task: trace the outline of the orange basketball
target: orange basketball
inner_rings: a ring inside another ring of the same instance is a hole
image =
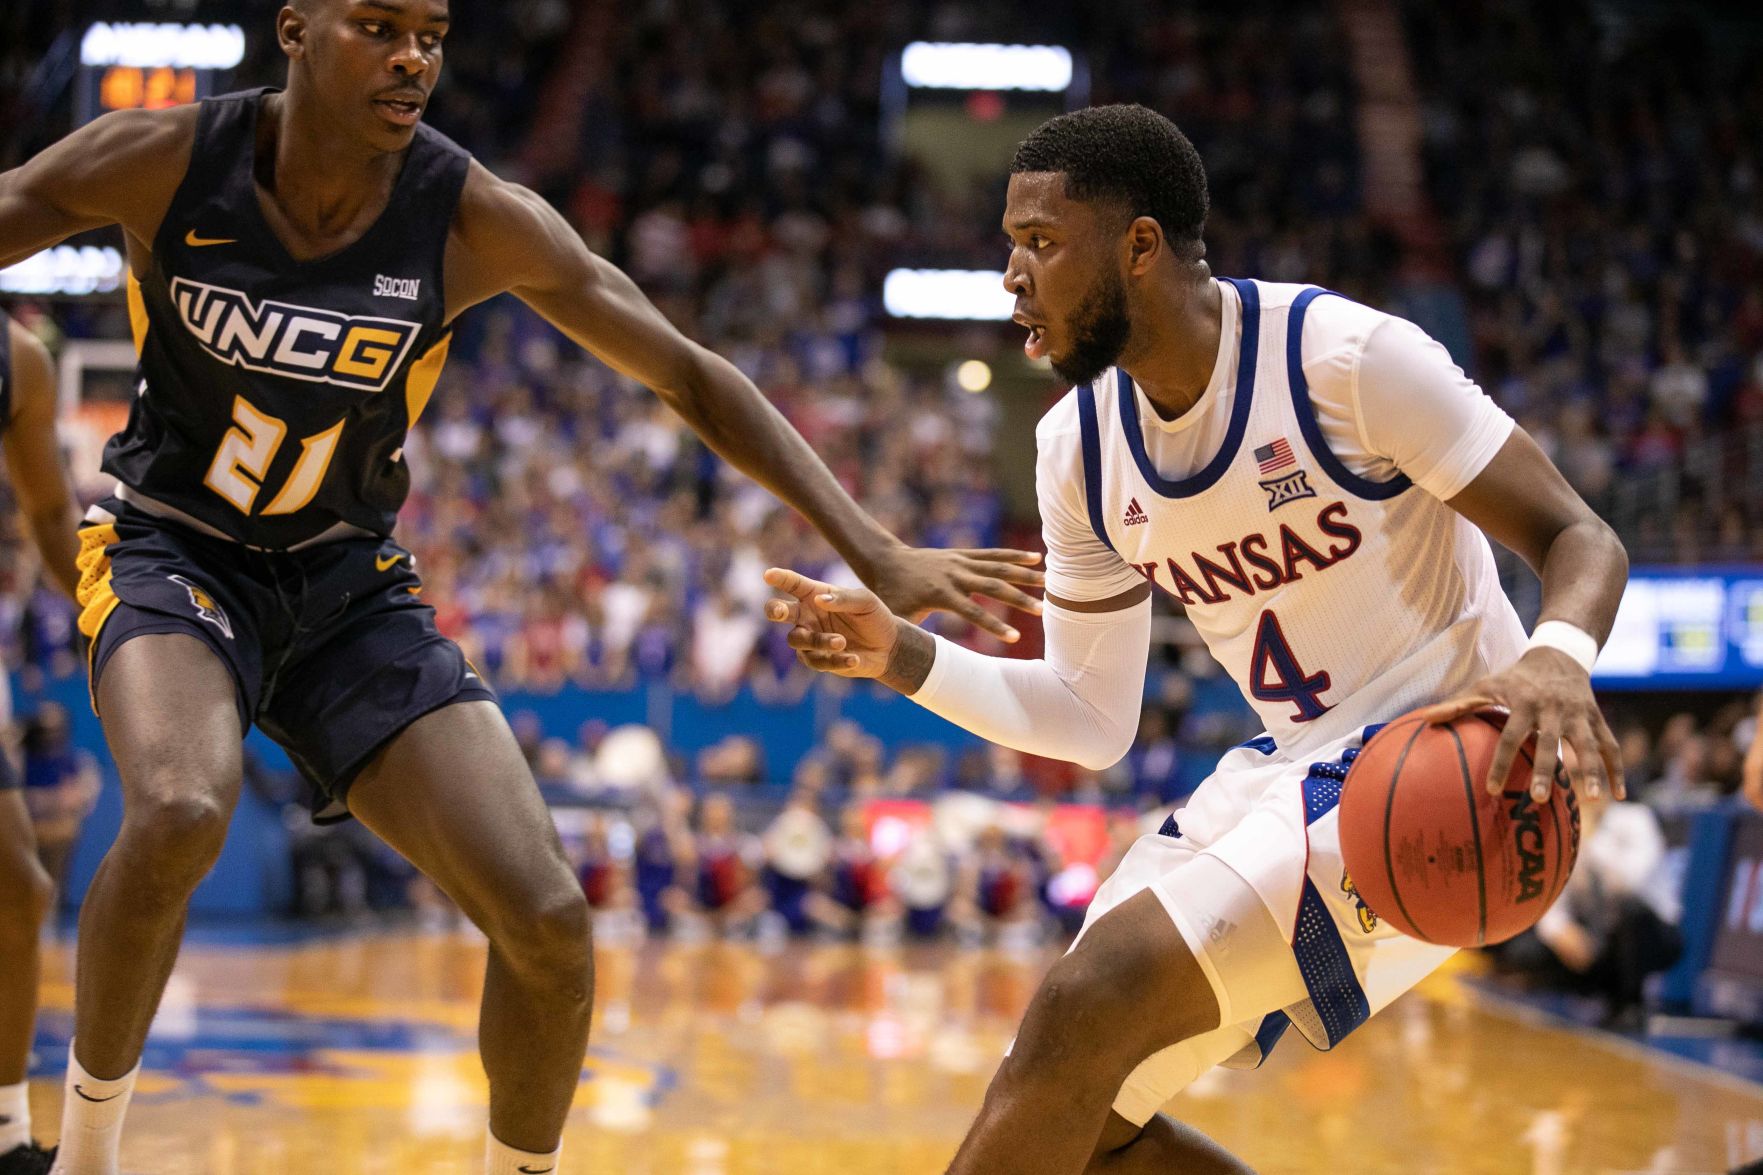
[[[1348,771],[1339,805],[1339,839],[1345,867],[1358,894],[1371,911],[1405,934],[1444,946],[1473,947],[1507,940],[1533,925],[1561,893],[1578,855],[1579,817],[1576,800],[1559,768],[1551,800],[1539,806],[1529,795],[1536,736],[1530,737],[1514,760],[1501,795],[1491,795],[1484,785],[1506,717],[1502,712],[1484,709],[1443,725],[1431,725],[1411,713],[1391,723],[1369,740]]]

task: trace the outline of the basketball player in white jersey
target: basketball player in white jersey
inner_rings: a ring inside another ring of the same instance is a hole
[[[1611,625],[1627,572],[1623,548],[1526,435],[1416,326],[1311,287],[1213,278],[1202,258],[1207,196],[1202,161],[1173,123],[1137,105],[1082,110],[1047,122],[1021,145],[1011,169],[1005,225],[1012,247],[1006,282],[1030,336],[1024,348],[1075,386],[1039,425],[1038,493],[1048,551],[1044,661],[990,659],[894,618],[873,596],[773,570],[767,581],[793,598],[767,606],[808,665],[847,676],[878,678],[949,720],[1005,745],[1102,769],[1128,751],[1141,709],[1153,586],[1172,593],[1265,722],[1267,733],[1228,753],[1184,809],[1136,844],[1095,899],[1078,942],[1046,977],[951,1169],[959,1173],[1244,1172],[1244,1164],[1157,1111],[1214,1064],[1255,1067],[1288,1025],[1325,1050],[1432,970],[1451,952],[1395,933],[1359,902],[1339,859],[1335,806],[1346,769],[1377,725],[1428,703],[1440,719],[1491,701],[1512,711],[1490,778],[1501,781],[1525,735],[1538,732],[1532,793],[1547,797],[1562,740],[1576,749],[1575,785],[1620,790],[1619,753],[1593,699],[1588,668]],[[1487,536],[1520,553],[1543,578],[1542,622],[1529,640],[1499,587]]]
[[[26,1073],[37,1005],[39,933],[49,914],[53,887],[38,858],[31,823],[13,766],[0,748],[0,1175],[39,1175],[48,1170],[51,1156],[33,1143]],[[42,556],[49,581],[72,598],[79,579],[75,564],[80,513],[56,438],[57,398],[54,371],[46,348],[21,325],[0,312],[0,433],[3,437],[6,469],[24,526]],[[0,667],[0,728],[11,719],[11,701],[6,674]]]

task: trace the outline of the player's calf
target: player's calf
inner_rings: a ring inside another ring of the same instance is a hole
[[[1031,1003],[1011,1053],[993,1079],[980,1114],[951,1169],[951,1175],[979,1175],[1005,1171],[1064,1175],[1084,1169],[1091,1159],[1113,1101],[1124,1080],[1142,1060],[1161,1049],[1217,1027],[1218,1003],[1199,964],[1155,894],[1145,891],[1123,903],[1093,924],[1075,949],[1052,967]]]
[[[1084,1175],[1169,1175],[1174,1171],[1185,1175],[1255,1175],[1252,1169],[1198,1130],[1160,1114],[1153,1115],[1143,1126],[1137,1126],[1115,1113],[1110,1116]]]

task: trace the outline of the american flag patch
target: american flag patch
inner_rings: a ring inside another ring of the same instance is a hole
[[[1260,474],[1266,475],[1297,464],[1290,445],[1285,438],[1281,437],[1272,443],[1258,448],[1254,451],[1254,455],[1259,464]]]

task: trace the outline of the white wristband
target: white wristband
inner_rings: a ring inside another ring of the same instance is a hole
[[[1598,642],[1588,633],[1567,621],[1551,620],[1540,623],[1529,639],[1526,650],[1542,647],[1555,649],[1566,654],[1590,674],[1599,652]]]

